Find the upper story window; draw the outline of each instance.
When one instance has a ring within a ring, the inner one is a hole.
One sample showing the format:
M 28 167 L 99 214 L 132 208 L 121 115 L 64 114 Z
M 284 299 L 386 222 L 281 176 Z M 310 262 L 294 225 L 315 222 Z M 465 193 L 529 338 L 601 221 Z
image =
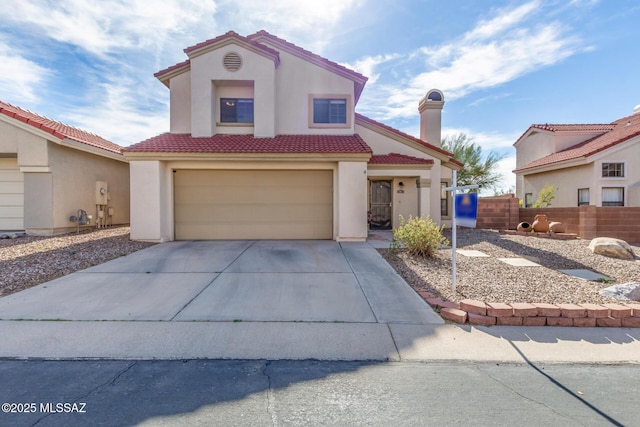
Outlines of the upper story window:
M 309 128 L 348 128 L 352 126 L 353 104 L 351 95 L 345 94 L 309 94 Z
M 347 102 L 346 98 L 314 98 L 313 103 L 313 122 L 316 124 L 346 124 L 347 120 Z
M 254 100 L 249 98 L 220 98 L 220 123 L 254 123 Z
M 602 177 L 624 177 L 624 163 L 602 163 Z

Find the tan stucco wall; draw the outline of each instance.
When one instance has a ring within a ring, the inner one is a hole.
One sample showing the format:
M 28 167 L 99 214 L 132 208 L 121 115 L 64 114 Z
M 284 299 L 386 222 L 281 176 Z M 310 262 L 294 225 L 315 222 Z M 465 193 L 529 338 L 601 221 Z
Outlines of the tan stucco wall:
M 24 227 L 27 232 L 31 234 L 51 234 L 54 232 L 53 203 L 53 173 L 24 173 L 24 189 L 25 193 L 24 202 Z
M 362 137 L 372 150 L 373 154 L 384 155 L 391 153 L 395 153 L 417 157 L 431 159 L 434 157 L 425 154 L 425 153 L 386 136 L 369 129 L 363 126 L 356 124 L 355 127 L 355 132 Z
M 83 209 L 95 219 L 96 213 L 95 181 L 107 181 L 110 198 L 108 206 L 114 209 L 112 220 L 113 224 L 129 224 L 129 168 L 126 162 L 111 159 L 94 155 L 71 148 L 65 147 L 49 142 L 49 157 L 53 180 L 53 226 L 56 230 L 77 226 L 69 221 L 69 217 L 76 214 L 78 209 Z
M 335 74 L 285 52 L 280 52 L 281 62 L 276 74 L 276 84 L 277 92 L 276 96 L 277 126 L 277 134 L 354 134 L 353 116 L 354 106 L 353 107 L 354 85 L 353 81 Z M 349 127 L 333 127 L 309 128 L 309 113 L 312 108 L 309 101 L 309 95 L 334 95 L 348 97 L 351 101 L 351 108 L 347 107 Z
M 191 72 L 187 71 L 170 79 L 170 133 L 191 133 Z
M 338 195 L 338 217 L 334 221 L 338 223 L 338 233 L 336 237 L 336 241 L 364 241 L 368 235 L 367 224 L 367 196 L 368 192 L 367 179 L 367 163 L 363 162 L 339 162 L 337 173 Z
M 625 195 L 625 206 L 640 206 L 640 169 L 637 165 L 640 158 L 640 137 L 636 137 L 605 152 L 603 152 L 603 156 L 597 158 L 594 162 L 594 176 L 597 177 L 598 195 L 598 206 L 601 206 L 601 191 L 602 187 L 624 187 Z M 602 162 L 620 163 L 624 163 L 625 178 L 601 178 Z
M 170 212 L 172 217 L 173 208 L 172 189 L 167 186 L 167 181 L 171 179 L 166 163 L 159 161 L 131 161 L 129 165 L 130 174 L 131 196 L 130 207 L 131 239 L 136 240 L 160 242 L 173 240 L 173 227 L 168 223 L 167 218 Z
M 217 95 L 214 80 L 230 81 L 235 80 L 253 81 L 255 94 L 254 105 L 254 136 L 259 137 L 273 137 L 275 133 L 275 65 L 272 60 L 252 52 L 238 45 L 232 44 L 196 57 L 191 59 L 191 134 L 196 137 L 205 137 L 213 135 L 216 129 L 215 122 L 217 106 L 215 102 Z M 234 52 L 240 55 L 243 61 L 241 69 L 233 72 L 226 70 L 223 66 L 223 57 L 230 52 Z
M 393 178 L 393 190 L 392 198 L 393 202 L 392 213 L 393 218 L 391 223 L 394 229 L 400 225 L 400 215 L 406 220 L 411 216 L 415 217 L 418 216 L 418 191 L 416 181 L 417 177 L 405 178 Z M 398 186 L 400 182 L 404 183 L 402 187 Z
M 0 120 L 0 153 L 13 153 L 18 155 L 18 165 L 22 167 L 29 166 L 41 167 L 48 165 L 48 152 L 45 138 L 26 130 L 33 127 L 29 125 L 21 123 L 17 125 Z
M 558 207 L 568 207 L 577 206 L 577 188 L 588 188 L 592 187 L 593 179 L 592 167 L 588 165 L 586 166 L 575 167 L 562 170 L 531 175 L 527 175 L 524 181 L 523 191 L 521 199 L 524 200 L 524 194 L 528 193 L 532 193 L 532 198 L 533 204 L 537 200 L 541 190 L 548 185 L 553 185 L 555 190 L 555 198 L 551 201 L 551 206 Z M 592 202 L 593 204 L 593 190 L 590 190 Z
M 546 133 L 537 132 L 532 134 L 520 143 L 516 148 L 516 169 L 537 159 L 553 153 L 553 137 Z

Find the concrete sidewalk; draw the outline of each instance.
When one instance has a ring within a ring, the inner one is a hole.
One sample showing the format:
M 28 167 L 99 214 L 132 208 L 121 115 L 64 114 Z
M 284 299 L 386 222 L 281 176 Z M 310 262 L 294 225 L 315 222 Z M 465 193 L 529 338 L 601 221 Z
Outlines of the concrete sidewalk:
M 388 240 L 383 233 L 368 243 L 338 243 L 330 241 L 188 242 L 174 242 L 158 245 L 112 261 L 0 299 L 0 358 L 87 359 L 291 359 L 421 361 L 467 360 L 507 362 L 640 363 L 640 333 L 637 329 L 502 327 L 486 328 L 445 324 L 381 257 L 373 247 L 388 247 Z

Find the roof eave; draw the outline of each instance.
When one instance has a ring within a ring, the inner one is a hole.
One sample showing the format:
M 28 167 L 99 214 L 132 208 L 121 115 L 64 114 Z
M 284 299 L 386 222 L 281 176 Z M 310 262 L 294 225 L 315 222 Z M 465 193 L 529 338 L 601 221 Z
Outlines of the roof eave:
M 128 161 L 159 159 L 166 161 L 180 161 L 184 160 L 195 161 L 239 161 L 243 162 L 250 161 L 308 162 L 327 161 L 356 161 L 367 162 L 371 157 L 371 153 L 366 152 L 354 153 L 308 153 L 303 152 L 299 153 L 262 153 L 258 152 L 244 153 L 233 153 L 175 152 L 127 151 L 125 150 L 123 154 Z
M 586 157 L 580 157 L 537 166 L 529 167 L 525 166 L 515 169 L 512 172 L 516 174 L 520 174 L 525 175 L 534 174 L 553 171 L 566 168 L 580 166 L 591 163 Z
M 355 121 L 356 123 L 368 129 L 384 135 L 388 137 L 436 158 L 442 162 L 442 164 L 453 169 L 458 170 L 463 167 L 463 164 L 448 154 L 451 154 L 424 141 L 418 142 L 417 138 L 410 137 L 409 135 L 406 136 L 401 133 L 390 130 L 375 121 L 359 114 L 356 114 Z

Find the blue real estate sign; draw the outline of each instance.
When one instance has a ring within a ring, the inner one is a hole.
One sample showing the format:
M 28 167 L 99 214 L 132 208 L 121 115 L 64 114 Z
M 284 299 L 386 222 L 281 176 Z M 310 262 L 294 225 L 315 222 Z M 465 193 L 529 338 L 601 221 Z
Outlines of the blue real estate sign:
M 464 193 L 455 195 L 455 216 L 457 225 L 468 227 L 475 228 L 477 215 L 478 193 Z

